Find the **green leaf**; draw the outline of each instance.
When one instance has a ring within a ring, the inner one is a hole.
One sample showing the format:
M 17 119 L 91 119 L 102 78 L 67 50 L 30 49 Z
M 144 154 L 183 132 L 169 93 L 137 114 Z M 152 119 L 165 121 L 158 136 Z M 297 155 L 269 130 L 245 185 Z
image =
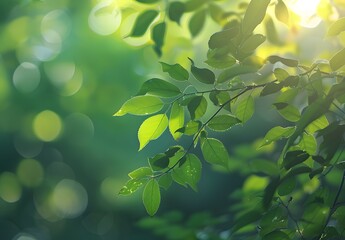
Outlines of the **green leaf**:
M 328 120 L 325 115 L 322 115 L 322 116 L 312 122 L 307 126 L 305 130 L 310 134 L 312 134 L 319 130 L 326 128 L 329 124 Z
M 294 178 L 291 178 L 284 180 L 279 186 L 277 190 L 278 194 L 281 196 L 286 196 L 292 193 L 295 188 L 296 184 L 296 179 Z
M 275 7 L 275 15 L 277 19 L 288 26 L 289 26 L 289 12 L 287 7 L 283 1 L 282 0 L 278 0 L 278 1 Z
M 139 179 L 131 179 L 123 186 L 119 192 L 120 195 L 129 195 L 135 192 L 136 191 L 145 184 L 148 180 L 147 178 L 141 178 Z
M 209 8 L 209 12 L 211 17 L 216 23 L 221 24 L 222 24 L 225 18 L 226 14 L 226 13 L 222 7 L 216 4 L 211 2 L 208 6 Z
M 140 145 L 139 150 L 139 151 L 143 149 L 150 141 L 156 139 L 161 136 L 162 133 L 164 132 L 168 125 L 168 119 L 166 115 L 164 114 L 157 114 L 159 115 L 152 116 L 145 120 L 141 125 L 138 132 L 138 137 Z
M 182 93 L 181 92 L 180 89 L 173 84 L 164 80 L 156 78 L 151 78 L 153 79 L 148 80 L 145 82 L 143 84 L 137 95 L 141 95 L 148 94 L 163 97 L 173 97 L 178 95 Z
M 165 188 L 163 189 L 168 190 L 172 183 L 172 179 L 171 174 L 165 174 L 161 176 L 158 181 L 160 187 Z
M 190 33 L 191 33 L 192 37 L 194 37 L 198 35 L 202 29 L 205 23 L 206 17 L 206 11 L 207 10 L 203 9 L 195 13 L 194 14 L 191 18 L 188 25 Z
M 137 179 L 145 177 L 151 176 L 153 173 L 151 169 L 152 168 L 146 167 L 143 167 L 139 168 L 129 173 L 128 176 L 133 179 Z
M 229 40 L 237 36 L 239 32 L 239 28 L 238 27 L 234 27 L 232 28 L 231 28 L 217 32 L 212 35 L 209 40 L 208 45 L 210 49 L 221 48 L 226 46 L 229 44 Z
M 247 38 L 243 43 L 240 48 L 240 50 L 246 53 L 250 53 L 254 52 L 256 48 L 260 46 L 264 41 L 265 43 L 266 37 L 260 34 L 254 34 Z
M 306 152 L 302 150 L 294 150 L 296 151 L 291 151 L 287 152 L 283 160 L 283 162 L 282 164 L 287 170 L 303 162 L 308 159 L 310 155 Z
M 215 75 L 211 70 L 204 68 L 199 68 L 194 65 L 194 61 L 193 60 L 189 58 L 192 64 L 191 67 L 191 71 L 194 77 L 199 81 L 206 84 L 213 84 L 215 81 Z
M 289 127 L 283 128 L 285 127 L 276 126 L 268 131 L 265 136 L 263 140 L 263 143 L 259 146 L 262 147 L 268 145 L 275 141 L 279 140 L 283 138 L 287 138 L 291 136 L 295 130 L 295 127 Z
M 176 2 L 171 2 L 169 6 L 168 15 L 170 19 L 178 24 L 180 24 L 180 20 L 185 10 L 185 4 L 183 2 L 175 1 Z
M 252 116 L 254 112 L 254 100 L 252 96 L 250 95 L 247 97 L 245 97 L 239 100 L 238 100 L 236 109 L 235 110 L 235 114 L 236 116 L 243 124 L 249 120 Z
M 202 153 L 206 161 L 212 164 L 220 165 L 226 168 L 228 168 L 229 155 L 225 147 L 222 142 L 217 139 L 211 138 L 206 138 L 203 142 L 201 146 Z
M 138 2 L 148 4 L 156 3 L 157 2 L 161 0 L 135 0 Z
M 235 125 L 236 125 L 242 122 L 241 121 L 235 117 L 230 115 L 218 115 L 211 119 L 209 123 L 207 125 L 211 130 L 218 131 L 224 131 L 228 130 Z
M 317 147 L 317 142 L 314 136 L 309 134 L 303 133 L 302 137 L 298 145 L 301 149 L 305 151 L 310 155 L 314 155 L 316 153 Z
M 335 71 L 339 69 L 340 68 L 345 65 L 345 48 L 343 48 L 343 49 L 336 53 L 330 60 L 330 65 L 333 71 Z
M 146 115 L 155 113 L 159 111 L 163 108 L 164 104 L 160 98 L 153 96 L 137 96 L 132 98 L 125 102 L 122 106 L 114 115 L 115 116 L 122 116 L 128 113 L 128 114 L 139 115 Z
M 334 36 L 338 35 L 342 32 L 345 31 L 345 17 L 341 18 L 337 19 L 338 20 L 334 22 L 329 28 L 327 34 L 327 36 Z
M 261 229 L 260 232 L 260 236 L 264 236 L 270 233 L 276 229 L 283 229 L 287 227 L 288 223 L 287 215 L 285 211 L 280 207 L 274 207 L 262 216 L 261 220 L 259 225 Z M 280 239 L 279 237 L 275 240 Z
M 189 74 L 187 70 L 183 68 L 180 64 L 175 64 L 171 65 L 163 62 L 159 62 L 161 63 L 163 72 L 167 72 L 170 76 L 171 77 L 175 79 L 175 80 L 182 81 L 188 80 L 189 76 Z
M 151 179 L 147 184 L 144 189 L 142 197 L 142 200 L 148 214 L 151 216 L 155 215 L 159 207 L 161 199 L 159 185 L 156 179 Z
M 183 127 L 175 131 L 177 132 L 184 133 L 184 134 L 189 136 L 191 135 L 195 135 L 193 134 L 197 133 L 201 126 L 202 125 L 200 121 L 191 121 L 187 122 L 186 126 Z
M 184 109 L 178 102 L 174 102 L 171 108 L 170 116 L 169 121 L 169 130 L 174 139 L 177 140 L 182 136 L 182 133 L 176 131 L 179 129 L 183 127 L 184 125 Z
M 224 91 L 212 91 L 209 95 L 210 100 L 212 101 L 215 106 L 219 106 L 224 104 L 230 100 L 230 94 L 228 92 Z M 227 106 L 224 107 L 225 109 L 230 110 L 230 103 L 228 109 Z
M 274 70 L 274 74 L 278 81 L 278 82 L 282 82 L 283 81 L 290 76 L 288 72 L 285 70 L 281 68 L 275 68 Z
M 267 84 L 266 85 L 262 90 L 260 94 L 260 96 L 264 96 L 278 92 L 281 90 L 283 86 L 281 84 L 277 84 L 277 83 L 272 82 Z
M 249 4 L 245 13 L 242 23 L 242 30 L 243 34 L 248 35 L 252 33 L 257 26 L 261 23 L 264 18 L 265 17 L 267 8 L 270 2 L 270 0 L 252 0 Z
M 262 211 L 257 209 L 253 209 L 253 210 L 248 211 L 238 217 L 235 221 L 235 225 L 231 228 L 231 232 L 235 232 L 240 229 L 248 225 L 257 221 L 261 218 L 262 214 Z
M 154 10 L 148 10 L 142 13 L 137 17 L 132 29 L 130 36 L 133 37 L 139 37 L 143 35 L 144 35 L 148 28 L 156 17 L 158 16 L 158 11 Z
M 150 166 L 153 171 L 159 171 L 165 169 L 169 166 L 170 161 L 169 157 L 166 154 L 160 153 L 148 159 L 148 161 Z
M 300 119 L 301 115 L 298 109 L 294 106 L 287 103 L 276 103 L 272 104 L 277 108 L 277 110 L 281 116 L 287 120 L 292 122 L 296 122 Z
M 196 155 L 192 154 L 187 154 L 186 159 L 183 164 L 173 170 L 172 174 L 171 174 L 174 181 L 184 186 L 187 184 L 194 190 L 197 191 L 197 184 L 199 181 L 201 177 L 201 171 L 202 165 L 200 161 Z
M 276 239 L 283 240 L 291 240 L 291 238 L 285 233 L 279 230 L 276 230 L 272 232 L 267 234 L 268 235 L 263 236 L 262 240 L 278 240 Z
M 319 99 L 312 103 L 311 105 L 307 106 L 300 119 L 296 124 L 296 128 L 295 132 L 291 135 L 287 142 L 285 146 L 282 154 L 284 155 L 287 151 L 293 144 L 297 138 L 298 137 L 299 137 L 307 126 L 315 120 L 322 116 L 328 109 L 333 99 L 329 97 L 328 97 L 324 99 Z
M 207 101 L 205 97 L 203 96 L 196 96 L 188 103 L 188 107 L 187 105 L 192 120 L 201 118 L 206 112 L 207 108 Z
M 298 61 L 293 59 L 289 59 L 273 55 L 271 57 L 270 55 L 267 59 L 270 63 L 274 64 L 278 62 L 280 62 L 285 65 L 291 67 L 297 67 L 299 63 L 298 62 Z
M 162 54 L 162 50 L 161 50 L 164 44 L 164 40 L 166 29 L 166 23 L 164 22 L 160 23 L 159 23 L 153 27 L 152 32 L 152 40 L 153 40 L 155 44 L 154 49 L 158 56 L 161 56 Z
M 280 179 L 279 176 L 277 177 L 272 178 L 270 182 L 265 189 L 264 193 L 263 202 L 263 207 L 266 209 L 268 209 L 271 204 L 273 197 L 280 183 Z
M 323 230 L 323 228 L 327 223 L 327 219 L 329 212 L 330 211 L 329 206 L 324 205 L 321 203 L 311 203 L 306 206 L 306 208 L 303 213 L 303 220 L 301 228 L 303 229 L 303 236 L 307 239 L 315 239 L 315 237 L 319 236 Z
M 217 79 L 217 83 L 222 83 L 232 79 L 237 76 L 244 74 L 253 73 L 257 71 L 257 68 L 252 66 L 236 64 L 220 73 L 220 74 Z
M 207 54 L 207 60 L 204 62 L 206 63 L 210 66 L 218 69 L 222 69 L 230 67 L 236 63 L 236 59 L 234 57 L 227 55 L 219 54 L 217 56 L 218 50 L 219 49 L 210 50 L 212 49 L 210 49 Z

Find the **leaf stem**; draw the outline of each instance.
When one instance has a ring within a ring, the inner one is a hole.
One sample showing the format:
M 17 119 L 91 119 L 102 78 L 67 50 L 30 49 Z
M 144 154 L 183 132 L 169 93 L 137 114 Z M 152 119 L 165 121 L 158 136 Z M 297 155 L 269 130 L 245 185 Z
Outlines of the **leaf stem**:
M 320 234 L 320 235 L 316 238 L 320 240 L 322 238 L 324 231 L 328 224 L 332 216 L 337 208 L 338 204 L 337 205 L 340 195 L 340 194 L 343 188 L 345 181 L 345 171 L 344 169 L 340 185 L 339 186 L 339 187 L 332 205 L 331 207 L 325 223 L 322 230 Z

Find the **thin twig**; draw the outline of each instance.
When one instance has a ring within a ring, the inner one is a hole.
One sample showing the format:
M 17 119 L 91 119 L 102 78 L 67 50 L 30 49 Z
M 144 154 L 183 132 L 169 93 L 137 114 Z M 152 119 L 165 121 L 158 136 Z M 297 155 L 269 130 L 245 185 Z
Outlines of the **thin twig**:
M 332 205 L 330 209 L 325 223 L 320 234 L 320 235 L 316 238 L 320 240 L 324 232 L 324 231 L 328 224 L 333 214 L 337 208 L 337 204 L 340 196 L 340 194 L 343 188 L 345 180 L 345 172 L 344 170 L 342 177 L 341 182 L 340 184 L 334 200 Z
M 289 217 L 294 223 L 296 227 L 298 234 L 300 235 L 301 239 L 306 239 L 303 236 L 302 232 L 299 226 L 298 222 L 294 217 L 290 211 L 290 210 L 287 204 L 284 203 L 280 197 L 279 199 L 280 201 L 282 205 L 283 205 L 287 212 Z

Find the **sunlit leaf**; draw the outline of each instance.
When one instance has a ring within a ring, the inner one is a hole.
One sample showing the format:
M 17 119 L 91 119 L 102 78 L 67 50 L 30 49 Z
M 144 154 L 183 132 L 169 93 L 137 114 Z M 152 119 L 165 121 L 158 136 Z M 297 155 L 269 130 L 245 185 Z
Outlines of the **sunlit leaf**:
M 243 43 L 240 48 L 240 50 L 247 53 L 251 53 L 252 52 L 264 42 L 265 42 L 266 38 L 266 37 L 260 34 L 254 34 L 247 38 Z
M 213 138 L 208 138 L 202 143 L 201 147 L 202 153 L 206 161 L 212 164 L 220 165 L 226 168 L 228 168 L 228 164 L 229 158 L 228 153 L 225 147 L 222 142 L 217 139 Z
M 295 129 L 295 127 L 286 127 L 276 126 L 268 131 L 265 136 L 263 140 L 263 142 L 260 147 L 271 144 L 273 142 L 279 140 L 283 138 L 287 138 L 292 135 Z
M 145 184 L 148 180 L 147 178 L 140 178 L 138 179 L 131 179 L 120 189 L 119 194 L 122 195 L 129 195 L 135 192 L 136 191 Z
M 278 0 L 278 1 L 275 7 L 275 15 L 278 20 L 285 24 L 289 26 L 289 12 L 287 7 L 283 1 L 284 0 Z
M 130 36 L 135 37 L 139 37 L 143 35 L 144 35 L 148 28 L 156 17 L 158 16 L 158 11 L 154 10 L 147 10 L 139 15 L 136 20 L 133 26 Z
M 188 80 L 189 76 L 189 74 L 187 70 L 183 68 L 180 64 L 175 64 L 171 65 L 163 62 L 159 62 L 161 63 L 163 72 L 167 72 L 170 76 L 176 80 L 181 81 L 183 81 Z
M 183 2 L 177 1 L 175 1 L 170 3 L 168 11 L 168 15 L 170 19 L 178 24 L 180 24 L 180 20 L 185 10 L 185 4 Z
M 344 17 L 342 18 L 341 18 L 335 21 L 329 28 L 327 34 L 329 36 L 334 36 L 338 35 L 342 32 L 345 31 L 345 17 Z
M 190 33 L 191 33 L 192 37 L 194 37 L 198 35 L 202 29 L 205 23 L 206 17 L 206 11 L 207 10 L 203 9 L 195 13 L 194 14 L 191 18 L 188 25 Z
M 218 32 L 214 33 L 210 38 L 208 44 L 208 45 L 210 49 L 221 48 L 226 46 L 229 44 L 229 40 L 235 37 L 236 37 L 239 32 L 239 28 L 238 27 L 234 27 Z
M 212 102 L 215 106 L 219 106 L 224 104 L 230 100 L 231 98 L 229 93 L 225 91 L 212 91 L 209 95 L 209 97 Z M 225 106 L 224 109 L 230 110 L 230 105 L 229 103 L 229 107 Z
M 257 71 L 257 68 L 252 66 L 236 64 L 220 73 L 220 74 L 217 79 L 217 83 L 222 83 L 232 79 L 237 76 L 244 74 L 253 73 Z
M 182 134 L 189 135 L 195 135 L 193 134 L 197 133 L 201 126 L 201 122 L 199 121 L 189 121 L 185 126 L 175 131 L 177 132 L 184 133 Z
M 128 176 L 133 179 L 137 179 L 145 177 L 151 176 L 153 172 L 152 172 L 151 168 L 147 167 L 143 167 L 139 168 L 129 173 Z
M 275 63 L 280 62 L 285 65 L 291 67 L 297 67 L 298 65 L 298 61 L 293 59 L 289 59 L 278 56 L 276 56 L 272 55 L 273 56 L 269 56 L 267 59 L 270 63 L 274 64 Z
M 289 73 L 285 70 L 281 68 L 275 68 L 274 70 L 274 74 L 278 81 L 278 82 L 282 82 L 283 81 L 287 78 L 289 77 Z
M 168 125 L 168 119 L 166 115 L 164 114 L 157 114 L 159 115 L 152 116 L 145 120 L 141 125 L 138 132 L 138 137 L 140 145 L 139 150 L 139 151 L 145 147 L 150 141 L 156 139 L 161 136 L 162 133 L 164 132 Z
M 230 115 L 219 115 L 212 118 L 212 119 L 207 125 L 211 130 L 218 131 L 224 131 L 228 130 L 235 125 L 236 125 L 242 122 L 241 121 L 235 117 Z
M 201 171 L 202 165 L 200 161 L 196 155 L 192 154 L 187 154 L 186 159 L 183 164 L 176 168 L 172 171 L 172 179 L 182 185 L 188 184 L 192 189 L 196 191 L 197 189 L 197 183 L 199 182 L 201 175 Z
M 138 2 L 148 4 L 156 3 L 157 2 L 161 0 L 135 0 Z
M 158 112 L 160 110 L 163 108 L 164 104 L 158 97 L 152 96 L 137 96 L 132 98 L 125 102 L 122 106 L 114 115 L 115 116 L 122 116 L 128 113 L 128 114 L 139 115 L 146 115 Z
M 182 133 L 176 131 L 179 129 L 183 127 L 184 125 L 184 109 L 178 102 L 174 102 L 171 108 L 171 110 L 169 120 L 169 129 L 171 134 L 175 140 L 178 140 L 182 135 Z
M 137 95 L 141 95 L 148 94 L 163 97 L 173 97 L 178 95 L 181 93 L 178 87 L 171 83 L 157 78 L 153 78 L 149 80 L 148 80 L 142 84 L 142 86 Z
M 161 199 L 159 185 L 156 179 L 151 179 L 146 185 L 143 192 L 142 199 L 144 205 L 148 214 L 151 216 L 155 215 L 159 207 Z
M 343 48 L 343 49 L 336 53 L 330 60 L 330 65 L 333 71 L 335 71 L 339 69 L 340 68 L 345 65 L 345 48 Z
M 264 18 L 265 17 L 267 8 L 270 2 L 270 0 L 251 0 L 249 4 L 245 13 L 242 23 L 242 31 L 244 34 L 248 34 L 252 33 L 257 26 L 261 23 Z
M 160 56 L 162 55 L 162 51 L 161 50 L 164 44 L 164 40 L 166 29 L 166 25 L 165 21 L 154 26 L 152 30 L 152 40 L 153 40 L 155 44 L 154 49 L 158 56 Z
M 158 181 L 160 187 L 165 188 L 163 189 L 168 190 L 171 185 L 173 181 L 171 175 L 172 174 L 165 174 L 161 176 Z
M 219 49 L 210 50 L 212 49 L 210 49 L 207 54 L 207 60 L 204 62 L 206 63 L 210 66 L 218 69 L 222 69 L 230 67 L 236 63 L 236 59 L 231 56 L 227 55 L 219 55 L 217 54 L 218 50 Z
M 272 104 L 277 108 L 277 110 L 281 116 L 287 120 L 292 122 L 296 122 L 300 119 L 301 115 L 298 109 L 294 106 L 287 103 L 276 103 Z
M 213 84 L 215 81 L 215 75 L 211 70 L 204 68 L 199 68 L 195 66 L 193 61 L 192 59 L 188 59 L 190 60 L 192 64 L 191 67 L 191 71 L 194 77 L 199 81 L 206 84 Z
M 198 119 L 202 117 L 206 112 L 207 108 L 207 101 L 205 97 L 203 96 L 195 96 L 188 104 L 188 109 L 191 116 L 191 119 Z
M 244 124 L 246 122 L 251 118 L 254 113 L 254 98 L 250 95 L 248 96 L 243 98 L 239 100 L 238 100 L 236 109 L 235 110 L 235 114 L 238 119 Z
M 310 155 L 316 154 L 315 153 L 317 149 L 317 142 L 314 136 L 309 134 L 303 133 L 302 137 L 298 145 L 301 149 L 305 151 Z
M 262 90 L 260 94 L 260 96 L 264 96 L 275 93 L 280 91 L 283 87 L 282 85 L 274 82 L 270 82 L 272 83 L 268 83 Z

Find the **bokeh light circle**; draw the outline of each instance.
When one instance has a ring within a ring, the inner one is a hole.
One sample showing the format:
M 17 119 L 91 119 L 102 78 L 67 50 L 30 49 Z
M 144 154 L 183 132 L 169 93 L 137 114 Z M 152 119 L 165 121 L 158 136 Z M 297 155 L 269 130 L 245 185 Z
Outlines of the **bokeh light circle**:
M 0 176 L 0 196 L 5 202 L 12 203 L 16 202 L 21 198 L 22 192 L 22 188 L 15 174 L 10 172 L 3 172 Z
M 57 184 L 53 192 L 52 197 L 52 204 L 55 210 L 57 215 L 63 218 L 73 218 L 77 217 L 84 212 L 87 206 L 88 202 L 88 196 L 86 191 L 84 187 L 79 183 L 73 180 L 65 179 Z
M 89 15 L 88 22 L 91 29 L 91 30 L 100 35 L 108 35 L 112 34 L 117 31 L 120 26 L 122 18 L 121 10 L 118 6 L 114 4 L 114 1 L 110 0 L 108 1 L 103 1 L 97 4 L 91 11 Z
M 41 112 L 34 118 L 33 125 L 33 129 L 35 134 L 39 139 L 43 141 L 48 142 L 55 140 L 60 134 L 62 130 L 62 122 L 59 116 L 54 112 L 49 110 L 46 110 Z
M 35 187 L 39 186 L 42 182 L 44 177 L 44 170 L 42 166 L 37 160 L 33 159 L 23 159 L 19 164 L 17 168 L 17 175 L 19 180 L 23 186 L 30 187 Z
M 38 86 L 40 82 L 40 72 L 37 66 L 36 65 L 29 62 L 23 62 L 18 66 L 14 72 L 13 77 L 13 83 L 17 90 L 24 93 L 28 93 L 34 91 Z

